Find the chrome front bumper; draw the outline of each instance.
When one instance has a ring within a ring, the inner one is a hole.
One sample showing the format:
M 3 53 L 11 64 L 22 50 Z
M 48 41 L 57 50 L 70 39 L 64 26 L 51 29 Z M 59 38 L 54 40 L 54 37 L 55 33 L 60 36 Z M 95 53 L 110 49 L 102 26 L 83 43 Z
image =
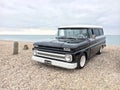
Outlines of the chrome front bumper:
M 70 63 L 59 61 L 54 60 L 40 57 L 34 56 L 32 56 L 32 60 L 39 61 L 37 62 L 45 63 L 46 60 L 51 62 L 51 65 L 60 67 L 68 69 L 75 69 L 77 67 L 77 63 Z

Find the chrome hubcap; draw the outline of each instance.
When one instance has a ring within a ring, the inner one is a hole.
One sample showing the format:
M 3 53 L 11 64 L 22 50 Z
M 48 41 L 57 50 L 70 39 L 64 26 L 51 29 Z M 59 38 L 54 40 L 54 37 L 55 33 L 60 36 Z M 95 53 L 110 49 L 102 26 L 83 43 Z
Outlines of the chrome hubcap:
M 86 59 L 85 55 L 84 54 L 81 58 L 80 62 L 80 66 L 83 67 L 85 65 Z
M 102 46 L 100 49 L 100 54 L 102 51 Z

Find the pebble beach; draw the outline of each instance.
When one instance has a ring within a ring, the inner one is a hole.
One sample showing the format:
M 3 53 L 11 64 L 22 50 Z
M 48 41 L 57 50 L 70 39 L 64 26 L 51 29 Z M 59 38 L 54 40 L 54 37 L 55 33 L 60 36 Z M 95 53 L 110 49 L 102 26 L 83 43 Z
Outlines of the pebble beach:
M 16 55 L 12 55 L 13 49 L 13 41 L 1 40 L 0 41 L 0 90 L 120 90 L 120 46 L 106 46 L 103 50 L 102 54 L 100 55 L 96 55 L 95 57 L 91 58 L 89 62 L 83 69 L 79 69 L 69 70 L 52 66 L 50 66 L 36 62 L 37 61 L 32 61 L 31 56 L 32 58 L 32 51 L 33 43 L 29 42 L 19 42 L 19 53 Z M 23 50 L 24 45 L 28 45 L 29 49 L 27 50 Z

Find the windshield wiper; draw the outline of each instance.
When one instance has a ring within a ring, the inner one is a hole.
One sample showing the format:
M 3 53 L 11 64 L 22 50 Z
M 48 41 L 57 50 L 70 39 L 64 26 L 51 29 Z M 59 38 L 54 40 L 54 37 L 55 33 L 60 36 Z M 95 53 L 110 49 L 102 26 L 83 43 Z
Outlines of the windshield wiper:
M 78 38 L 71 37 L 67 37 L 67 39 L 76 39 Z
M 82 39 L 82 40 L 87 38 L 79 37 L 69 37 L 61 36 L 59 37 L 59 36 L 55 38 L 57 39 L 71 39 L 78 40 Z
M 56 39 L 66 39 L 66 37 L 64 36 L 60 36 L 56 37 Z
M 78 38 L 70 37 L 60 36 L 62 37 L 55 37 L 58 39 L 76 39 Z

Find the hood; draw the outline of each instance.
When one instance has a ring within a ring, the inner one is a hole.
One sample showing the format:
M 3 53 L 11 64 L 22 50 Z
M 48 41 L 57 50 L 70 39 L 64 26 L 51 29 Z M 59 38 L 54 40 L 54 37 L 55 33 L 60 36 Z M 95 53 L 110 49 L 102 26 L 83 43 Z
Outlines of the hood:
M 62 48 L 60 47 L 65 48 L 76 48 L 87 43 L 87 40 L 67 40 L 69 39 L 65 40 L 66 39 L 62 40 L 56 39 L 55 40 L 43 41 L 34 43 L 34 45 L 48 46 L 53 47 L 59 47 Z

